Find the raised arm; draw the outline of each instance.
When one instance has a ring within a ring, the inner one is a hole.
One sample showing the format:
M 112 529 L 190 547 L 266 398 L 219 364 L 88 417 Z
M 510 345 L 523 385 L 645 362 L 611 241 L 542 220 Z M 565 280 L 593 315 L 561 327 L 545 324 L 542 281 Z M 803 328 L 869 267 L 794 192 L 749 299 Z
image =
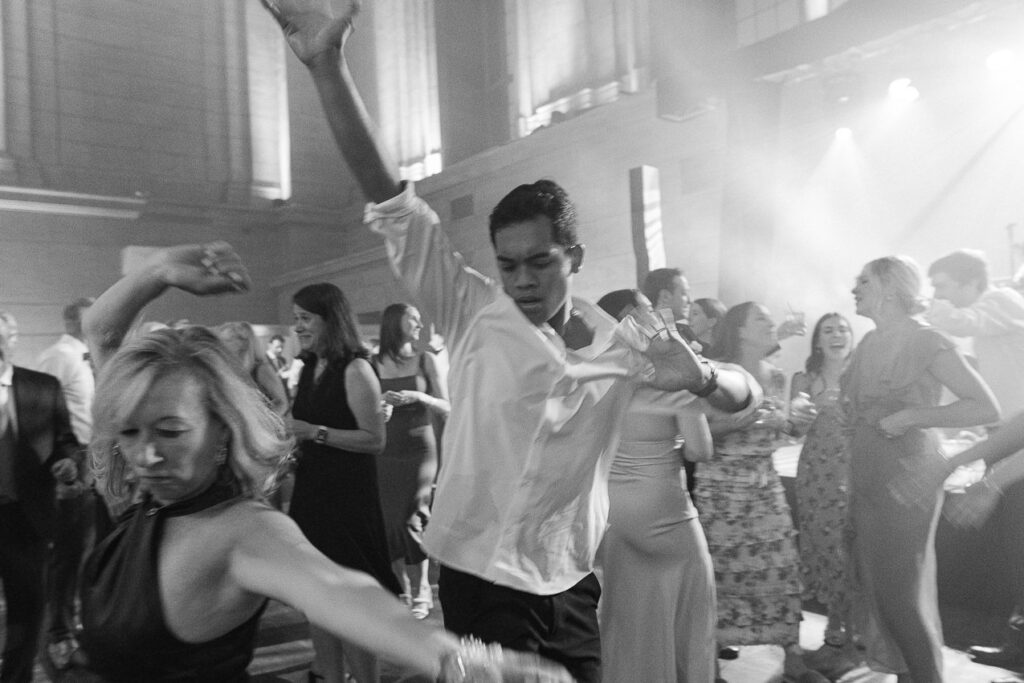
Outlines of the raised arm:
M 213 242 L 203 245 L 184 245 L 158 250 L 136 269 L 123 277 L 101 295 L 83 314 L 83 329 L 97 372 L 120 346 L 140 311 L 169 288 L 176 288 L 198 295 L 211 295 L 249 290 L 251 283 L 247 270 L 232 247 L 224 242 Z
M 730 414 L 748 408 L 757 390 L 757 384 L 748 373 L 736 371 L 735 366 L 716 363 L 702 358 L 680 337 L 674 326 L 661 326 L 661 330 L 652 334 L 652 325 L 645 316 L 630 315 L 650 341 L 644 353 L 653 366 L 653 374 L 647 382 L 656 388 L 668 391 L 686 390 L 703 399 L 712 407 Z
M 365 219 L 372 229 L 384 237 L 393 271 L 417 297 L 421 306 L 436 321 L 448 343 L 454 344 L 466 329 L 474 313 L 494 298 L 496 289 L 493 282 L 467 266 L 461 257 L 453 252 L 435 214 L 407 185 L 404 192 L 391 161 L 378 138 L 346 65 L 342 47 L 351 30 L 351 22 L 359 3 L 349 1 L 341 17 L 334 17 L 329 0 L 260 0 L 281 26 L 287 41 L 296 55 L 308 68 L 320 97 L 327 120 L 342 155 L 365 195 L 375 205 Z
M 397 195 L 400 187 L 395 167 L 374 133 L 374 127 L 349 72 L 342 48 L 352 29 L 352 19 L 359 10 L 359 1 L 349 0 L 340 17 L 335 17 L 329 0 L 260 0 L 281 26 L 287 41 L 295 54 L 308 68 L 322 103 L 330 129 L 343 156 L 365 195 L 372 202 L 379 203 Z

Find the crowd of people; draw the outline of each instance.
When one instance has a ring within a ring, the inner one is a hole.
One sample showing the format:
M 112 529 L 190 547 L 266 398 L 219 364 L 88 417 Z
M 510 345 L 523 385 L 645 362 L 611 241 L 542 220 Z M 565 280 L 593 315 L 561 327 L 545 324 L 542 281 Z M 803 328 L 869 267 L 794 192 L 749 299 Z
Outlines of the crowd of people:
M 287 360 L 283 335 L 261 342 L 251 324 L 138 326 L 141 309 L 171 288 L 204 297 L 246 292 L 252 283 L 239 255 L 225 242 L 164 248 L 95 299 L 76 300 L 64 312 L 67 334 L 39 359 L 40 373 L 12 365 L 18 324 L 0 312 L 0 566 L 8 619 L 0 681 L 28 682 L 44 622 L 50 667 L 69 681 L 243 681 L 254 650 L 259 621 L 269 598 L 289 604 L 307 616 L 315 652 L 309 680 L 377 682 L 382 658 L 404 668 L 410 680 L 638 681 L 721 682 L 719 659 L 736 656 L 736 647 L 764 643 L 782 648 L 785 680 L 806 683 L 834 680 L 862 662 L 912 683 L 943 681 L 935 544 L 945 480 L 958 465 L 982 458 L 990 471 L 946 509 L 954 523 L 978 525 L 996 509 L 1015 518 L 1003 526 L 1020 610 L 1024 609 L 1024 565 L 1018 512 L 1024 497 L 1024 347 L 1024 296 L 989 283 L 983 255 L 963 249 L 933 263 L 928 272 L 936 299 L 924 299 L 925 276 L 910 258 L 888 255 L 865 264 L 852 289 L 856 313 L 875 325 L 858 343 L 844 315 L 824 312 L 811 329 L 806 367 L 789 378 L 774 362 L 780 339 L 807 334 L 797 317 L 778 326 L 763 303 L 692 299 L 683 271 L 667 267 L 650 272 L 642 288 L 611 291 L 595 305 L 572 295 L 572 281 L 585 260 L 573 205 L 564 189 L 550 179 L 518 186 L 498 202 L 488 220 L 498 279 L 470 270 L 450 247 L 438 217 L 395 172 L 378 142 L 343 57 L 356 5 L 338 18 L 325 6 L 264 0 L 298 59 L 308 68 L 339 149 L 369 202 L 365 222 L 384 239 L 392 269 L 417 300 L 384 308 L 377 350 L 363 344 L 347 296 L 333 283 L 310 284 L 293 294 L 291 323 L 299 359 Z M 828 612 L 824 647 L 809 654 L 798 646 L 802 609 L 811 600 Z M 771 456 L 780 446 L 801 442 L 794 516 Z M 993 435 L 954 457 L 942 457 L 941 431 L 972 428 Z M 1007 644 L 974 652 L 979 661 L 1024 665 L 1023 643 L 1015 627 Z M 434 606 L 429 561 L 437 561 L 444 629 L 423 620 Z M 441 358 L 423 338 L 422 310 L 437 327 L 451 357 Z M 975 360 L 967 357 L 952 337 L 973 337 Z

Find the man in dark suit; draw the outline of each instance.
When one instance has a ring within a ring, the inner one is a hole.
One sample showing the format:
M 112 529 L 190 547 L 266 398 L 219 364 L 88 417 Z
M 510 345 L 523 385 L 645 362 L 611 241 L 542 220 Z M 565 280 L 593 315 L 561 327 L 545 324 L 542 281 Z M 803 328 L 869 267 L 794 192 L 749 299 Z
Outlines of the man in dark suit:
M 59 381 L 53 376 L 14 366 L 11 357 L 18 333 L 16 320 L 8 313 L 0 311 L 0 575 L 7 605 L 6 639 L 0 671 L 0 683 L 30 683 L 43 618 L 45 602 L 44 580 L 48 544 L 53 535 L 56 517 L 55 482 L 74 483 L 79 466 L 78 443 L 74 436 Z

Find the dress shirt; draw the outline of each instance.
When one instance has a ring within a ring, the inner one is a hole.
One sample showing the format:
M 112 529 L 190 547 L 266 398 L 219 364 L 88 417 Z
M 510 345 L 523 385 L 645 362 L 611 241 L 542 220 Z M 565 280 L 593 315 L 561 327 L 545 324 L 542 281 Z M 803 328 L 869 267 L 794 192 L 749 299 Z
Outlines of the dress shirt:
M 1004 418 L 1008 418 L 1024 410 L 1024 296 L 1010 288 L 989 288 L 970 306 L 956 307 L 947 301 L 934 300 L 925 317 L 933 326 L 954 336 L 973 338 L 974 353 L 978 361 L 980 373 L 998 401 Z
M 54 375 L 59 380 L 70 416 L 72 428 L 79 443 L 84 446 L 90 443 L 92 432 L 92 405 L 95 389 L 95 381 L 91 365 L 87 359 L 88 347 L 84 342 L 68 334 L 63 334 L 56 343 L 43 351 L 37 361 L 39 371 Z
M 595 331 L 590 345 L 577 350 L 568 349 L 550 325 L 533 326 L 496 282 L 467 267 L 459 255 L 452 252 L 435 213 L 415 194 L 411 182 L 398 197 L 367 207 L 365 222 L 385 237 L 390 264 L 438 325 L 451 353 L 450 385 L 453 408 L 444 433 L 442 465 L 432 515 L 423 540 L 427 551 L 444 564 L 495 583 L 542 596 L 567 590 L 589 573 L 607 521 L 607 479 L 625 411 L 637 385 L 653 369 L 642 353 L 646 339 L 629 317 L 618 325 L 598 308 L 573 298 L 573 310 Z
M 14 365 L 7 363 L 0 375 L 0 413 L 4 413 L 4 418 L 10 426 L 12 436 L 17 437 L 17 407 L 15 403 L 15 395 L 12 386 Z

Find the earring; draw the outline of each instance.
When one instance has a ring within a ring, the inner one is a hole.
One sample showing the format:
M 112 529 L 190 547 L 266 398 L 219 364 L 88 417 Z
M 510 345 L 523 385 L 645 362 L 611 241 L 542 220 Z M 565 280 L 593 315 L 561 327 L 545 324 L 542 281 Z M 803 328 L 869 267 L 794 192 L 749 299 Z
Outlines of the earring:
M 228 449 L 226 443 L 221 445 L 215 456 L 215 463 L 218 465 L 222 465 L 226 463 L 228 455 Z
M 122 452 L 118 443 L 114 442 L 111 448 L 111 455 L 117 458 L 122 458 L 123 456 Z

